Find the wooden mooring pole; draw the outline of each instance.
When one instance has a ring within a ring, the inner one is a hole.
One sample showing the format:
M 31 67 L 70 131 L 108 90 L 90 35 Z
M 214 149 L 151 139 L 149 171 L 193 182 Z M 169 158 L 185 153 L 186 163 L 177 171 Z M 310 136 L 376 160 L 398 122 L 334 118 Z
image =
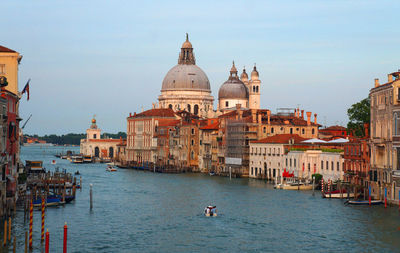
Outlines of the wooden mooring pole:
M 92 210 L 93 206 L 93 201 L 92 196 L 93 198 L 92 189 L 92 184 L 90 184 L 90 210 Z

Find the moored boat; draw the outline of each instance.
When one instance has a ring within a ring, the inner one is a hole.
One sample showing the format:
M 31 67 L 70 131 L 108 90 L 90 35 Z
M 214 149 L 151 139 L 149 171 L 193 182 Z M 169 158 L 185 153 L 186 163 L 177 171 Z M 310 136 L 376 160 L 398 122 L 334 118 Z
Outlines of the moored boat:
M 92 157 L 89 155 L 84 155 L 83 158 L 83 162 L 86 163 L 92 163 Z
M 81 156 L 74 156 L 71 158 L 71 162 L 74 163 L 83 163 L 84 162 L 84 158 Z
M 370 205 L 369 200 L 349 200 L 345 202 L 344 203 L 344 204 L 353 205 Z M 378 205 L 383 204 L 383 201 L 379 200 L 371 200 L 371 205 Z
M 337 190 L 329 192 L 322 192 L 322 197 L 325 198 L 354 198 L 354 193 L 347 193 L 346 189 L 342 189 L 341 191 L 339 190 Z
M 46 203 L 45 205 L 48 206 L 56 206 L 60 204 L 61 200 L 56 196 L 47 196 Z M 40 198 L 36 198 L 38 199 L 33 200 L 33 206 L 36 207 L 40 207 L 42 202 L 42 199 Z

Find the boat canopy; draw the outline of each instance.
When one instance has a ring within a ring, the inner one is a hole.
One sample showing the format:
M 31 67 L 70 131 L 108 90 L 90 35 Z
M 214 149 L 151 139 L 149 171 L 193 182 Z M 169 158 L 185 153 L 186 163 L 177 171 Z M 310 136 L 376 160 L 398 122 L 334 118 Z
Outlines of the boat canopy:
M 328 143 L 325 141 L 320 139 L 314 138 L 310 139 L 307 140 L 301 142 L 303 143 Z

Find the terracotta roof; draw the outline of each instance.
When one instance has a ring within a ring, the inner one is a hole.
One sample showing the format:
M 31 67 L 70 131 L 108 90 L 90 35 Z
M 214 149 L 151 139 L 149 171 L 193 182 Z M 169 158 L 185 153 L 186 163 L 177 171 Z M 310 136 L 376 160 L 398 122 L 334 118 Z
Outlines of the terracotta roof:
M 159 127 L 168 126 L 175 126 L 179 124 L 180 122 L 180 120 L 166 120 L 164 121 L 160 121 L 158 125 Z
M 176 115 L 172 109 L 166 108 L 160 108 L 156 109 L 151 109 L 135 115 L 130 116 L 132 117 L 127 117 L 132 119 L 134 119 L 132 118 L 145 117 L 175 117 Z
M 320 131 L 326 131 L 324 130 L 333 131 L 346 131 L 347 129 L 345 127 L 337 125 L 333 125 L 335 126 L 331 126 L 324 129 L 320 129 Z
M 15 51 L 10 49 L 0 45 L 0 52 L 17 52 Z
M 219 123 L 217 120 L 215 123 L 211 124 L 205 126 L 200 128 L 200 129 L 205 130 L 218 130 L 219 128 Z
M 92 142 L 121 142 L 121 140 L 119 139 L 90 139 L 87 141 Z
M 294 134 L 278 134 L 280 135 L 276 135 L 262 139 L 255 141 L 250 142 L 253 143 L 262 143 L 281 144 L 289 144 L 289 141 L 293 139 L 294 140 L 293 144 L 297 144 L 302 142 L 303 141 L 308 139 L 298 136 L 300 135 Z

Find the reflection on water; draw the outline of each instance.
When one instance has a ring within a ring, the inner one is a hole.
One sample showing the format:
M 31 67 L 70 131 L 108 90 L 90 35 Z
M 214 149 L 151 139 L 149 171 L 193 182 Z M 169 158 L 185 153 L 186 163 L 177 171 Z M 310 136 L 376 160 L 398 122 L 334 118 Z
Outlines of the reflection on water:
M 321 198 L 318 191 L 313 197 L 311 192 L 305 192 L 274 190 L 271 184 L 259 180 L 233 179 L 197 174 L 157 174 L 141 171 L 121 169 L 114 173 L 105 172 L 105 164 L 88 164 L 80 165 L 72 164 L 65 160 L 56 159 L 52 155 L 66 149 L 61 147 L 22 147 L 22 159 L 43 160 L 46 167 L 52 169 L 56 166 L 63 168 L 70 172 L 80 171 L 83 179 L 83 190 L 77 192 L 77 197 L 74 203 L 62 207 L 46 209 L 46 226 L 50 232 L 50 244 L 51 252 L 62 252 L 63 225 L 66 220 L 69 226 L 68 243 L 68 252 L 173 252 L 224 251 L 228 252 L 249 251 L 280 251 L 284 252 L 305 251 L 317 252 L 324 251 L 398 251 L 400 234 L 400 215 L 396 207 L 385 209 L 380 205 L 372 208 L 344 206 L 340 200 L 327 200 Z M 23 252 L 24 234 L 29 224 L 23 221 L 23 212 L 18 212 L 15 222 L 15 230 L 18 240 L 18 252 Z M 34 212 L 34 252 L 40 252 L 40 212 Z M 204 207 L 210 204 L 217 205 L 219 217 L 206 218 L 202 214 Z M 94 208 L 92 213 L 89 209 L 89 183 L 93 183 L 94 197 Z M 57 166 L 50 164 L 52 159 L 57 160 Z

